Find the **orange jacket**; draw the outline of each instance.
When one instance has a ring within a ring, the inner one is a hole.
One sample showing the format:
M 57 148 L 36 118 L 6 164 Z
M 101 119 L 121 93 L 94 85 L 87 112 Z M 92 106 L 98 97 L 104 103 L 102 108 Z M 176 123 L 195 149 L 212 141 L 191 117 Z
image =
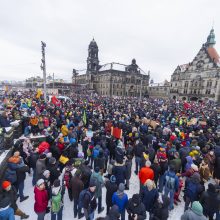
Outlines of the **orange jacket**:
M 145 181 L 149 179 L 154 180 L 154 172 L 151 168 L 147 167 L 143 167 L 143 169 L 142 167 L 139 173 L 139 178 L 142 185 L 144 185 L 144 183 L 147 182 Z

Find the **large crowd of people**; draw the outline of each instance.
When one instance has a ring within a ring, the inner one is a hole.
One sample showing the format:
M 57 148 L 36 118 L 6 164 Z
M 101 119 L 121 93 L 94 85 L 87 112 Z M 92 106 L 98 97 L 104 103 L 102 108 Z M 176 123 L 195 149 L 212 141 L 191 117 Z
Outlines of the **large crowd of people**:
M 219 105 L 211 101 L 189 102 L 182 100 L 168 100 L 145 98 L 141 100 L 134 98 L 117 98 L 83 95 L 72 96 L 73 103 L 58 100 L 55 96 L 49 102 L 44 102 L 43 97 L 30 92 L 19 94 L 12 92 L 1 97 L 1 109 L 0 124 L 2 128 L 9 127 L 12 121 L 19 120 L 22 125 L 23 136 L 15 142 L 11 156 L 7 161 L 6 171 L 1 179 L 0 206 L 0 220 L 14 220 L 16 215 L 24 219 L 33 219 L 29 209 L 28 215 L 17 206 L 18 199 L 22 202 L 28 199 L 28 195 L 24 195 L 25 182 L 27 173 L 31 173 L 34 196 L 33 210 L 36 214 L 38 220 L 44 220 L 46 214 L 51 213 L 51 220 L 62 220 L 64 203 L 63 196 L 68 193 L 69 202 L 73 204 L 73 209 L 67 212 L 74 212 L 74 219 L 135 220 L 167 220 L 171 211 L 184 202 L 184 213 L 179 213 L 179 219 L 186 220 L 220 219 L 219 209 L 220 205 L 220 117 Z M 137 175 L 139 182 L 139 189 L 129 198 L 128 193 L 131 187 L 130 179 L 132 175 Z M 96 217 L 96 210 L 104 217 Z M 34 137 L 42 137 L 37 139 L 33 142 Z M 105 186 L 106 192 L 102 191 Z

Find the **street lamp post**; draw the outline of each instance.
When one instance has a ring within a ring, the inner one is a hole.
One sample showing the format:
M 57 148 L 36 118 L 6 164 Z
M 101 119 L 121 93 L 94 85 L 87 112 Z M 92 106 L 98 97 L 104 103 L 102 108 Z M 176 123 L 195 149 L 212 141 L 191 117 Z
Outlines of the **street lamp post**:
M 44 92 L 44 100 L 46 103 L 47 98 L 46 85 L 46 67 L 45 56 L 45 52 L 46 42 L 45 44 L 42 40 L 41 43 L 42 53 L 42 57 L 41 62 L 42 60 L 41 68 L 43 71 L 43 76 Z

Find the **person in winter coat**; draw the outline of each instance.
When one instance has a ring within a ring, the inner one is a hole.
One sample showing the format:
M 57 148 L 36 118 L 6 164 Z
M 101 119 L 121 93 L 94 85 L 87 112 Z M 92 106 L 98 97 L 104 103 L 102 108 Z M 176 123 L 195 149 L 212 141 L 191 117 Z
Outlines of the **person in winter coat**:
M 199 169 L 199 173 L 203 182 L 207 182 L 209 179 L 211 175 L 210 169 L 208 164 L 207 161 L 208 160 L 203 160 L 201 164 L 200 165 Z
M 120 214 L 119 209 L 117 205 L 113 205 L 109 211 L 108 215 L 103 219 L 106 220 L 119 220 L 120 218 Z
M 44 218 L 47 211 L 48 213 L 48 194 L 46 190 L 45 189 L 45 184 L 43 179 L 39 179 L 36 184 L 35 188 L 34 189 L 35 199 L 34 210 L 38 217 L 37 220 L 44 220 Z
M 157 157 L 155 157 L 153 164 L 152 163 L 151 168 L 154 172 L 154 181 L 157 188 L 159 176 L 161 169 L 159 164 L 158 161 Z
M 214 153 L 215 155 L 215 159 L 214 168 L 213 177 L 217 180 L 215 181 L 219 181 L 220 179 L 220 171 L 219 173 L 220 167 L 220 146 L 216 146 Z
M 141 168 L 140 172 L 139 173 L 140 187 L 142 187 L 148 179 L 153 180 L 154 180 L 154 171 L 150 168 L 151 164 L 151 163 L 148 159 L 145 164 L 145 167 Z
M 81 180 L 83 181 L 84 185 L 84 189 L 88 188 L 89 187 L 90 179 L 92 172 L 89 166 L 88 165 L 88 161 L 86 161 L 82 164 L 81 164 L 79 168 L 81 172 Z
M 85 193 L 83 198 L 82 199 L 82 207 L 84 211 L 84 215 L 86 220 L 93 220 L 94 218 L 94 213 L 97 207 L 97 205 L 95 195 L 96 185 L 95 181 L 91 180 L 89 184 L 89 188 L 87 189 L 85 189 Z
M 5 220 L 15 220 L 14 213 L 13 207 L 12 209 L 10 206 L 10 198 L 8 197 L 4 197 L 4 196 L 0 194 L 0 219 Z
M 80 171 L 76 171 L 75 175 L 71 178 L 70 182 L 70 186 L 72 194 L 72 196 L 74 204 L 74 218 L 76 218 L 78 214 L 79 219 L 81 216 L 82 218 L 81 209 L 80 211 L 78 207 L 79 203 L 79 196 L 81 191 L 83 190 L 84 186 L 84 185 L 81 179 L 80 180 L 81 173 Z
M 181 169 L 182 163 L 181 165 L 181 160 L 179 156 L 179 154 L 180 153 L 176 152 L 174 154 L 174 159 L 173 159 L 170 161 L 170 165 L 174 166 L 176 174 L 177 173 L 179 173 Z
M 213 220 L 213 217 L 215 213 L 219 212 L 220 202 L 220 196 L 218 192 L 216 190 L 216 186 L 209 182 L 207 191 L 203 192 L 200 199 L 200 202 L 203 207 L 203 212 L 206 217 L 209 217 L 210 220 Z
M 29 167 L 25 165 L 21 167 L 16 170 L 17 178 L 17 183 L 16 181 L 18 188 L 19 195 L 20 199 L 20 202 L 22 202 L 29 198 L 29 196 L 24 196 L 24 192 L 23 194 L 24 188 L 24 183 L 26 176 L 26 172 L 29 172 Z
M 191 168 L 192 163 L 193 165 L 193 160 L 191 156 L 187 156 L 186 159 L 186 163 L 184 171 L 186 171 Z
M 153 181 L 149 179 L 145 182 L 144 186 L 141 190 L 140 194 L 141 200 L 145 207 L 146 211 L 147 211 L 151 214 L 153 207 L 155 204 L 159 196 L 158 190 L 157 189 Z
M 31 167 L 33 171 L 32 186 L 35 186 L 36 182 L 36 165 L 38 158 L 39 160 L 39 155 L 37 151 L 35 149 L 35 151 L 30 153 L 29 161 L 30 167 L 30 169 Z
M 125 161 L 126 173 L 126 184 L 125 189 L 128 190 L 129 190 L 129 187 L 130 183 L 129 185 L 131 176 L 132 161 L 132 156 L 131 155 L 127 155 L 127 160 Z
M 52 156 L 49 160 L 49 164 L 47 168 L 50 172 L 50 182 L 52 186 L 54 181 L 54 180 L 59 178 L 60 174 L 60 172 L 58 168 L 56 163 L 56 159 L 53 157 Z
M 16 188 L 12 185 L 11 184 L 9 181 L 3 181 L 2 184 L 3 194 L 2 192 L 3 198 L 9 198 L 10 203 L 10 207 L 13 209 L 13 213 L 16 215 L 21 217 L 21 219 L 25 219 L 29 218 L 29 215 L 27 215 L 22 211 L 18 208 L 16 201 L 17 201 L 17 192 Z
M 181 220 L 204 220 L 208 219 L 203 215 L 203 208 L 201 204 L 197 201 L 194 201 L 192 204 L 192 208 L 189 209 L 185 211 L 183 215 L 181 216 Z
M 49 170 L 45 170 L 42 175 L 40 179 L 43 179 L 44 181 L 45 186 L 45 190 L 46 190 L 48 194 L 48 197 L 50 200 L 51 196 L 51 190 L 50 175 L 50 171 Z
M 46 171 L 46 156 L 45 154 L 41 154 L 39 157 L 39 158 L 36 163 L 36 182 L 40 179 L 44 171 L 45 169 Z
M 166 196 L 168 196 L 169 193 L 170 203 L 169 209 L 172 210 L 174 207 L 174 195 L 176 191 L 177 193 L 179 186 L 179 180 L 175 173 L 175 167 L 171 165 L 170 166 L 169 171 L 166 171 L 164 175 L 165 176 L 164 181 L 164 187 L 165 185 L 164 191 Z
M 65 185 L 62 185 L 61 187 L 60 180 L 58 179 L 56 179 L 53 184 L 52 189 L 51 209 L 51 220 L 62 220 L 63 204 L 63 198 L 65 191 Z
M 114 193 L 115 192 L 116 192 L 118 188 L 116 183 L 116 179 L 114 175 L 113 174 L 110 178 L 110 180 L 108 180 L 105 182 L 106 192 L 106 203 L 107 211 L 107 215 L 109 214 L 110 206 L 111 208 L 113 204 L 112 203 L 112 197 Z
M 142 155 L 145 150 L 144 146 L 143 145 L 143 144 L 138 141 L 136 141 L 136 143 L 134 147 L 135 163 L 136 167 L 135 172 L 136 176 L 138 173 L 140 168 L 141 160 Z
M 112 177 L 112 172 L 115 162 L 113 159 L 111 159 L 107 167 L 107 175 L 104 176 L 105 178 L 110 179 L 111 175 Z
M 134 219 L 142 220 L 146 219 L 146 212 L 144 204 L 142 203 L 140 199 L 140 195 L 138 194 L 134 194 L 131 199 L 129 199 L 127 207 L 128 217 L 129 220 L 136 220 Z
M 90 178 L 90 181 L 94 181 L 96 183 L 96 187 L 95 194 L 96 199 L 98 199 L 98 213 L 101 213 L 104 209 L 104 207 L 102 207 L 102 187 L 104 184 L 103 178 L 102 177 L 100 173 L 99 167 L 96 167 Z
M 100 145 L 96 145 L 93 149 L 91 157 L 91 167 L 93 167 L 93 162 L 96 161 L 94 160 L 98 158 L 99 154 L 101 148 Z
M 116 182 L 119 187 L 120 182 L 121 183 L 125 184 L 126 176 L 126 169 L 124 161 L 123 163 L 118 163 L 116 162 L 112 170 L 112 174 L 116 177 Z
M 168 205 L 169 207 L 170 202 L 169 198 L 167 196 L 163 195 L 161 196 L 159 196 L 158 200 L 154 206 L 151 217 L 151 220 L 167 220 L 169 216 Z
M 100 172 L 102 175 L 105 169 L 106 169 L 105 166 L 105 158 L 103 150 L 100 150 L 99 152 L 99 156 L 98 154 L 97 158 L 94 159 L 94 167 L 99 167 L 100 171 Z
M 124 193 L 125 187 L 123 183 L 120 183 L 118 187 L 118 188 L 117 192 L 114 193 L 112 197 L 112 203 L 113 205 L 117 205 L 119 207 L 119 211 L 121 215 L 121 220 L 125 220 L 125 210 L 127 206 L 128 201 L 128 197 L 126 193 Z
M 200 195 L 204 190 L 204 186 L 201 185 L 200 182 L 201 181 L 200 176 L 198 173 L 194 173 L 190 178 L 186 180 L 185 185 L 184 197 L 185 203 L 185 210 L 187 210 L 191 202 L 192 203 L 198 200 Z

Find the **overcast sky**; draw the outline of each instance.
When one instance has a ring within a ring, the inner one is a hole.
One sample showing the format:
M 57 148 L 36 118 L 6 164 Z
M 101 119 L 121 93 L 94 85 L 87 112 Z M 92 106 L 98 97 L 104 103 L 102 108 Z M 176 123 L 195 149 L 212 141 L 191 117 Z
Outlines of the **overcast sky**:
M 0 0 L 0 80 L 22 80 L 30 76 L 43 75 L 40 69 L 41 59 L 41 40 L 47 43 L 46 52 L 46 57 L 47 73 L 55 73 L 55 78 L 71 79 L 72 68 L 79 69 L 86 69 L 86 63 L 87 53 L 89 41 L 94 37 L 99 47 L 99 54 L 100 64 L 111 62 L 117 62 L 126 64 L 130 64 L 132 58 L 136 58 L 138 65 L 145 71 L 151 70 L 151 77 L 156 82 L 160 82 L 166 79 L 170 80 L 170 76 L 178 64 L 183 64 L 191 61 L 206 40 L 214 21 L 214 26 L 217 44 L 216 49 L 220 52 L 220 0 Z

